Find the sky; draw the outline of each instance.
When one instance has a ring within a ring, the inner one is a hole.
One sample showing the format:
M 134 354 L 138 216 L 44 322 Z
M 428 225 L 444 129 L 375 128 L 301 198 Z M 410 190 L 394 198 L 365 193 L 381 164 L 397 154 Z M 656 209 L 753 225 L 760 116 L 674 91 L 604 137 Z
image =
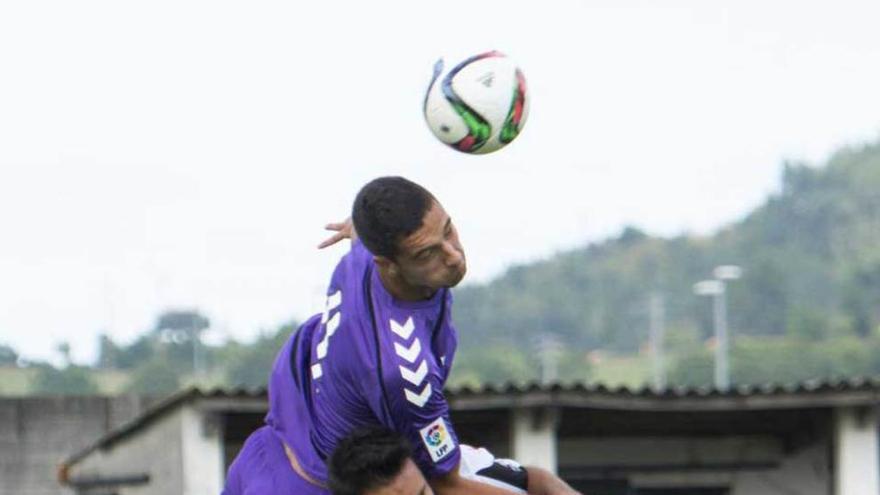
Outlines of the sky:
M 820 164 L 836 149 L 880 139 L 880 5 L 875 1 L 568 1 L 322 2 L 194 0 L 116 1 L 14 0 L 0 3 L 0 340 L 30 359 L 58 360 L 55 343 L 69 341 L 75 362 L 93 362 L 100 332 L 126 344 L 151 326 L 163 309 L 197 308 L 212 320 L 210 340 L 249 340 L 291 319 L 302 319 L 318 309 L 332 269 L 347 245 L 317 251 L 325 223 L 345 219 L 358 188 L 377 175 L 403 175 L 424 185 L 440 199 L 456 223 L 469 258 L 467 284 L 484 283 L 512 264 L 540 259 L 617 234 L 630 224 L 656 235 L 705 234 L 742 217 L 778 189 L 781 164 L 788 160 Z M 479 53 L 498 48 L 517 62 L 527 78 L 531 100 L 529 119 L 517 140 L 502 151 L 478 157 L 458 153 L 437 142 L 425 125 L 420 108 L 435 59 Z

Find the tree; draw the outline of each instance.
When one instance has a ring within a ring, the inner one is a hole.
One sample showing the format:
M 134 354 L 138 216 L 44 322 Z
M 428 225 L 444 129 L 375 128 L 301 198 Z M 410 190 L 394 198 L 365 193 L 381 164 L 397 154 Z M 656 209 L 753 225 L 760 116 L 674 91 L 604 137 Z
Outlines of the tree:
M 103 333 L 99 335 L 99 349 L 96 367 L 103 369 L 116 369 L 120 368 L 120 359 L 122 351 L 118 345 L 107 335 Z
M 127 390 L 130 393 L 158 395 L 170 394 L 178 389 L 180 385 L 180 376 L 175 370 L 168 366 L 167 362 L 163 359 L 157 357 L 137 367 L 133 372 Z
M 71 348 L 69 343 L 65 341 L 61 341 L 56 346 L 56 351 L 61 355 L 66 367 L 67 366 L 70 366 L 72 361 L 71 360 Z
M 89 369 L 85 367 L 71 365 L 59 370 L 47 364 L 40 364 L 31 388 L 35 394 L 58 395 L 85 395 L 98 393 L 98 387 L 93 378 Z
M 294 321 L 281 326 L 274 334 L 266 334 L 259 336 L 252 345 L 229 344 L 222 352 L 222 359 L 226 366 L 226 379 L 231 385 L 249 387 L 261 387 L 266 386 L 269 374 L 278 352 L 293 332 L 299 327 Z
M 120 347 L 118 356 L 116 358 L 116 365 L 121 369 L 132 369 L 152 359 L 156 352 L 157 343 L 155 335 L 149 334 L 144 334 L 127 347 Z
M 17 365 L 19 356 L 17 352 L 11 347 L 7 345 L 0 344 L 0 367 L 12 367 Z

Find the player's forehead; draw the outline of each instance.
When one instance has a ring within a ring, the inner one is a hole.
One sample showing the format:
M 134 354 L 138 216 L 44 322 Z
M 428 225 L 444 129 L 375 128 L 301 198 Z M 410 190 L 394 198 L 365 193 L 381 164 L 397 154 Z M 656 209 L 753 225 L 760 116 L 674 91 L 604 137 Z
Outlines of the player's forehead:
M 401 240 L 400 245 L 403 251 L 413 252 L 441 241 L 444 237 L 446 226 L 450 219 L 449 216 L 441 204 L 435 200 L 423 218 L 421 227 L 408 236 Z

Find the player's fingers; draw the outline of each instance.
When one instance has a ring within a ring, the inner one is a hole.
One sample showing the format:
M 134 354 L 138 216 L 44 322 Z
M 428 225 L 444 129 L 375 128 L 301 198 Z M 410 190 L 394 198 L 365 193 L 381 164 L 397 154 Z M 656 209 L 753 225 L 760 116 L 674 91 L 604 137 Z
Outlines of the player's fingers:
M 344 223 L 329 223 L 325 226 L 325 230 L 339 231 L 343 229 L 344 228 L 346 224 Z
M 318 245 L 318 249 L 322 249 L 329 246 L 333 245 L 341 240 L 347 236 L 340 232 L 323 241 L 323 242 Z

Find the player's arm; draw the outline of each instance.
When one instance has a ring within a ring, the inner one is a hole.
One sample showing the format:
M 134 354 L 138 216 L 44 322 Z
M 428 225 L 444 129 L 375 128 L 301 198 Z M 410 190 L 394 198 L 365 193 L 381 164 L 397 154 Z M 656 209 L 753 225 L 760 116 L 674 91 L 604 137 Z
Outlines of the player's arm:
M 526 467 L 528 474 L 528 493 L 531 495 L 582 495 L 572 488 L 561 479 L 544 469 L 531 466 Z
M 515 492 L 510 491 L 484 483 L 467 479 L 459 475 L 459 469 L 457 467 L 444 475 L 430 479 L 429 483 L 434 491 L 437 495 L 511 495 Z
M 510 495 L 514 492 L 488 484 L 463 478 L 458 473 L 458 468 L 441 477 L 435 478 L 429 481 L 432 488 L 438 495 Z M 543 469 L 534 467 L 527 467 L 528 475 L 528 494 L 533 495 L 582 495 L 553 474 Z
M 351 239 L 353 243 L 357 238 L 357 234 L 354 228 L 351 218 L 350 217 L 342 222 L 334 223 L 330 223 L 325 226 L 325 230 L 337 232 L 319 244 L 318 248 L 321 249 L 331 246 L 344 239 Z

